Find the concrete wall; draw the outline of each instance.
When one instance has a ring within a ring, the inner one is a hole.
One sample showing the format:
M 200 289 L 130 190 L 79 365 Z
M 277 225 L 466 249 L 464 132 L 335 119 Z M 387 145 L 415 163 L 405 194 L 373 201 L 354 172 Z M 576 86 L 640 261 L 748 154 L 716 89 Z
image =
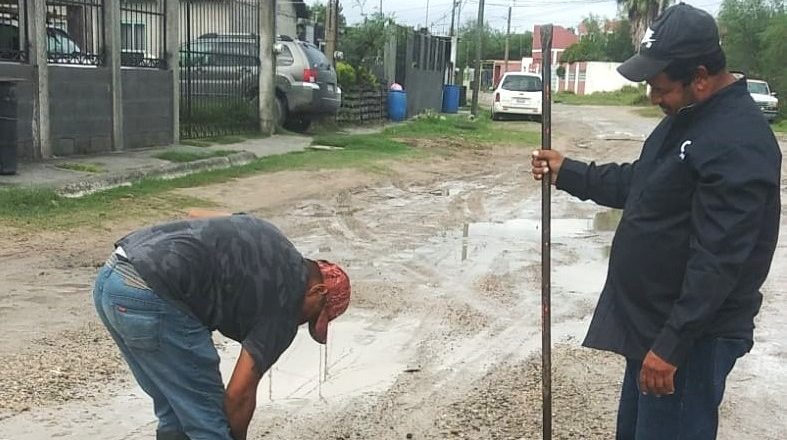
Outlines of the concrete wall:
M 285 35 L 293 38 L 297 38 L 297 12 L 294 3 L 290 2 L 276 2 L 276 33 L 279 35 Z
M 637 83 L 629 81 L 619 74 L 616 69 L 621 63 L 601 62 L 587 62 L 586 81 L 584 94 L 589 94 L 602 91 L 613 91 L 618 90 L 627 85 L 637 86 Z
M 173 98 L 174 100 L 172 71 L 147 69 L 123 68 L 122 73 L 124 147 L 128 149 L 160 145 L 167 145 L 173 143 Z
M 17 134 L 18 142 L 18 155 L 22 158 L 29 159 L 34 158 L 32 125 L 33 109 L 33 68 L 28 65 L 13 63 L 4 63 L 0 62 L 0 77 L 7 78 L 23 79 L 25 81 L 18 84 L 16 90 L 18 106 L 17 110 L 18 114 Z
M 111 72 L 105 68 L 87 68 L 49 65 L 50 128 L 52 153 L 56 156 L 64 156 L 76 154 L 88 154 L 112 150 L 112 129 Z

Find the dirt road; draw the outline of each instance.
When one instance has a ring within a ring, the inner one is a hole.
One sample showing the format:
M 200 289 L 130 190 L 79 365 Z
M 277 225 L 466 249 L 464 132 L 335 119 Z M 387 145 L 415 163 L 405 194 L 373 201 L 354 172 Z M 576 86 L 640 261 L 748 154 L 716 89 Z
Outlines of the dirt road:
M 539 188 L 528 176 L 529 148 L 513 146 L 457 149 L 428 163 L 401 162 L 382 175 L 350 170 L 335 172 L 281 172 L 183 191 L 231 209 L 251 211 L 278 224 L 306 255 L 340 260 L 353 278 L 354 300 L 349 312 L 333 327 L 326 353 L 302 333 L 262 383 L 250 439 L 540 439 L 540 271 Z M 149 439 L 156 426 L 151 405 L 132 380 L 94 316 L 89 293 L 95 269 L 109 254 L 113 240 L 144 222 L 132 220 L 96 231 L 79 231 L 63 235 L 8 231 L 9 243 L 0 252 L 0 275 L 6 287 L 0 296 L 0 439 Z M 612 439 L 622 365 L 619 358 L 579 347 L 604 279 L 615 214 L 557 193 L 553 210 L 553 306 L 555 439 Z M 730 379 L 723 410 L 720 439 L 782 439 L 787 432 L 786 405 L 780 397 L 787 393 L 787 325 L 782 312 L 787 304 L 787 253 L 782 243 L 768 281 L 754 351 L 740 362 Z M 580 159 L 629 160 L 636 158 L 642 141 L 657 121 L 636 116 L 625 109 L 555 107 L 555 146 Z M 239 346 L 218 336 L 223 370 L 230 371 Z M 500 130 L 523 126 L 524 122 L 500 122 Z

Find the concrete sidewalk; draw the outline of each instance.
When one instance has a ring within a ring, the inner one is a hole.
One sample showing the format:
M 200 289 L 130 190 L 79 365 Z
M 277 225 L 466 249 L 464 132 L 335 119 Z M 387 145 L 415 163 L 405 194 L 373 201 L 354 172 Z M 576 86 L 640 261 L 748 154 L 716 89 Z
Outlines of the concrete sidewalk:
M 79 196 L 118 186 L 127 185 L 145 178 L 156 177 L 174 177 L 207 170 L 227 168 L 246 164 L 262 157 L 300 151 L 304 151 L 312 142 L 312 137 L 288 135 L 277 135 L 267 138 L 251 139 L 235 144 L 218 144 L 207 147 L 198 147 L 182 145 L 81 156 L 74 156 L 37 161 L 21 162 L 18 167 L 16 176 L 0 176 L 0 188 L 12 186 L 34 186 L 52 188 L 66 196 Z M 228 156 L 215 157 L 180 163 L 159 159 L 154 156 L 166 151 L 175 151 L 205 153 L 211 151 L 236 151 Z M 81 164 L 97 167 L 102 171 L 96 173 L 70 170 L 62 167 Z

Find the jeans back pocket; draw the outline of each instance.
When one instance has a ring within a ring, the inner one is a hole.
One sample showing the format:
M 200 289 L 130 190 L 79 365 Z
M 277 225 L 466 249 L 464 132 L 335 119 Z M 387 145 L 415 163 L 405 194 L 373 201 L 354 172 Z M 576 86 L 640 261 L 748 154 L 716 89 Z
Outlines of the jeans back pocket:
M 125 343 L 129 348 L 150 351 L 154 351 L 158 349 L 160 345 L 161 319 L 162 312 L 155 310 L 139 310 L 115 303 L 113 306 L 113 312 L 115 319 L 115 327 Z

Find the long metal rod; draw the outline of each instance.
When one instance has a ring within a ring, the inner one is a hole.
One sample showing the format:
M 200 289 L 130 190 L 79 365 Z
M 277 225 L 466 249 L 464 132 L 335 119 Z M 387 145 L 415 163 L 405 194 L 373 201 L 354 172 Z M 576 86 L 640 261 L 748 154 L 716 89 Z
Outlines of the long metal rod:
M 542 380 L 543 440 L 552 440 L 552 400 L 551 329 L 551 174 L 546 174 L 542 181 Z M 551 150 L 551 104 L 552 86 L 551 82 L 552 46 L 552 25 L 541 26 L 541 42 L 543 58 L 542 63 L 542 149 Z

